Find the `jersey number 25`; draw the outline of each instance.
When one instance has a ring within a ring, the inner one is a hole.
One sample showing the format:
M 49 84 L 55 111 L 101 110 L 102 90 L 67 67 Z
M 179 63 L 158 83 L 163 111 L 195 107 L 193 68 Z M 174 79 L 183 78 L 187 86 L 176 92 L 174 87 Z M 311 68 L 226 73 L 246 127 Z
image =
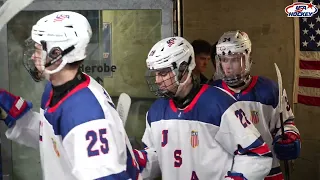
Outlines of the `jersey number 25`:
M 108 141 L 106 137 L 105 137 L 107 133 L 107 132 L 106 128 L 101 129 L 97 130 L 99 131 L 95 131 L 91 130 L 86 133 L 86 140 L 90 142 L 87 148 L 88 157 L 97 156 L 101 154 L 99 153 L 106 154 L 110 151 L 109 150 Z M 100 147 L 99 145 L 100 148 L 96 149 L 92 148 L 94 147 L 96 143 L 99 143 Z

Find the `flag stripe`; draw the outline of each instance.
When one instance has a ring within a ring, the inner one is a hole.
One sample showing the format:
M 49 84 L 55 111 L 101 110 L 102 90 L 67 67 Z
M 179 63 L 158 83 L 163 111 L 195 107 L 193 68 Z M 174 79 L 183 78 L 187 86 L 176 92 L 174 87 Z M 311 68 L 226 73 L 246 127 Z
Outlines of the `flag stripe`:
M 320 61 L 308 61 L 300 60 L 300 69 L 311 70 L 320 70 Z
M 303 95 L 298 94 L 298 102 L 303 104 L 315 106 L 320 106 L 320 97 L 305 96 Z
M 298 94 L 306 96 L 320 97 L 320 88 L 306 87 L 302 87 L 301 85 L 298 89 Z
M 301 60 L 308 61 L 320 61 L 320 53 L 316 51 L 300 51 L 300 56 L 299 56 Z
M 319 78 L 320 80 L 320 70 L 306 70 L 300 69 L 300 77 L 313 78 Z
M 311 87 L 320 88 L 320 79 L 316 79 L 306 78 L 300 77 L 299 80 L 299 86 L 307 87 Z
M 296 102 L 308 105 L 316 106 L 320 106 L 320 9 L 318 12 L 310 17 L 306 17 L 296 18 L 295 25 L 295 81 L 294 94 Z M 319 6 L 320 0 L 313 0 L 312 3 Z M 305 0 L 300 0 L 297 2 L 304 2 L 308 3 L 311 1 Z

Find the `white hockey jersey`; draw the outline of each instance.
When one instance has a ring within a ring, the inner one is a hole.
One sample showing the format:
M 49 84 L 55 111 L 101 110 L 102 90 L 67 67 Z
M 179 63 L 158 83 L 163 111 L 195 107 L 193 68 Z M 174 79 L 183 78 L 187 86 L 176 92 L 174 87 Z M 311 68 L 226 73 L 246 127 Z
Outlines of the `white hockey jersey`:
M 242 101 L 245 105 L 247 107 L 245 113 L 249 115 L 249 119 L 255 126 L 259 131 L 265 141 L 273 152 L 273 147 L 272 143 L 274 136 L 281 134 L 280 126 L 281 127 L 278 105 L 279 93 L 278 85 L 273 81 L 264 77 L 257 76 L 253 76 L 251 82 L 246 89 L 243 90 L 239 93 L 235 93 L 228 87 L 226 83 L 221 80 L 214 81 L 212 85 L 216 86 L 225 90 L 232 94 L 238 101 Z M 294 116 L 290 107 L 285 90 L 283 90 L 283 107 L 285 108 L 283 111 L 283 116 L 285 131 L 290 131 L 299 134 L 298 130 L 294 124 Z M 272 168 L 265 180 L 280 180 L 284 179 L 280 168 L 280 164 L 278 160 L 274 154 L 273 164 Z
M 267 175 L 271 168 L 272 159 L 270 150 L 260 137 L 260 135 L 254 126 L 246 118 L 243 107 L 240 102 L 236 102 L 231 96 L 217 88 L 204 85 L 192 101 L 189 106 L 182 110 L 178 109 L 174 104 L 172 100 L 164 99 L 159 99 L 153 103 L 146 116 L 146 129 L 142 141 L 146 146 L 145 150 L 136 151 L 140 154 L 138 160 L 144 178 L 153 178 L 161 174 L 163 180 L 219 180 L 224 179 L 228 171 L 235 173 L 241 173 L 249 180 L 261 180 Z
M 85 75 L 87 80 L 78 85 L 65 96 L 62 100 L 52 107 L 49 107 L 49 103 L 52 96 L 52 85 L 48 83 L 43 94 L 40 113 L 30 111 L 27 114 L 17 121 L 15 125 L 6 132 L 8 138 L 22 144 L 35 148 L 39 147 L 44 180 L 91 180 L 95 179 L 102 180 L 118 180 L 137 179 L 141 177 L 134 158 L 130 143 L 126 140 L 126 133 L 121 120 L 114 107 L 112 100 L 102 86 L 89 76 Z

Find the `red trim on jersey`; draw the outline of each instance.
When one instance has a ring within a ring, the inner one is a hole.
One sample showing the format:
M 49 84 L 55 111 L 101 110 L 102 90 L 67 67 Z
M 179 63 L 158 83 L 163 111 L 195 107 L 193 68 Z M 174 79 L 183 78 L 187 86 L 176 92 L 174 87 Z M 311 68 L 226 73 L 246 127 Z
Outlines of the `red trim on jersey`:
M 198 93 L 188 106 L 184 109 L 184 113 L 186 113 L 192 110 L 195 105 L 200 97 L 209 87 L 209 86 L 208 84 L 204 84 Z
M 133 151 L 136 159 L 139 166 L 145 168 L 147 163 L 147 154 L 146 152 L 142 150 L 138 150 L 134 149 Z
M 186 113 L 192 110 L 195 105 L 200 97 L 209 87 L 209 85 L 208 84 L 204 84 L 193 100 L 191 102 L 184 110 L 184 113 Z M 172 110 L 172 111 L 177 112 L 178 109 L 177 108 L 174 103 L 172 99 L 169 100 L 169 105 Z
M 265 177 L 264 180 L 284 180 L 284 178 L 282 172 L 279 173 L 274 175 L 273 175 Z
M 251 81 L 248 87 L 247 87 L 241 92 L 243 95 L 249 93 L 253 88 L 256 84 L 258 79 L 258 76 L 253 76 Z M 236 93 L 230 89 L 227 84 L 223 81 L 222 82 L 222 88 L 233 95 Z
M 295 123 L 291 121 L 292 122 L 284 122 L 284 125 L 291 125 L 295 126 Z
M 224 81 L 222 81 L 222 88 L 233 95 L 236 93 L 232 91 Z
M 48 110 L 49 113 L 51 113 L 55 111 L 66 99 L 78 91 L 84 88 L 88 87 L 88 86 L 90 82 L 90 77 L 88 75 L 84 74 L 86 79 L 86 80 L 78 85 L 73 89 L 64 97 L 55 105 L 53 107 L 49 107 Z M 46 107 L 48 107 L 52 98 L 53 92 L 53 90 L 51 90 L 49 98 L 46 104 Z
M 45 106 L 46 107 L 48 107 L 52 98 L 53 94 L 53 90 L 51 90 L 50 93 L 49 98 Z
M 249 151 L 259 155 L 263 155 L 267 154 L 271 152 L 267 144 L 266 143 L 262 143 L 264 144 L 256 148 L 249 149 Z
M 251 81 L 248 87 L 243 90 L 242 93 L 243 95 L 248 93 L 253 89 L 257 82 L 258 78 L 258 76 L 253 76 Z
M 177 109 L 172 99 L 170 99 L 169 102 L 170 108 L 173 110 L 171 111 L 177 112 Z

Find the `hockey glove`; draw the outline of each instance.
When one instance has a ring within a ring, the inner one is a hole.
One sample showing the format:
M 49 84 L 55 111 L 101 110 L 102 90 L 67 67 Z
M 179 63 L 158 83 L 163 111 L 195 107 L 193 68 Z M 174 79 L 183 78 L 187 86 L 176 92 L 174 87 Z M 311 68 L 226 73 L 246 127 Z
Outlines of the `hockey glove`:
M 133 150 L 135 158 L 138 164 L 140 171 L 141 173 L 146 166 L 147 162 L 147 157 L 146 153 L 147 155 L 146 151 L 142 150 L 137 150 L 135 149 Z
M 225 176 L 225 180 L 247 180 L 243 175 L 242 173 L 238 173 L 229 171 L 228 172 L 227 176 Z
M 275 137 L 273 143 L 274 147 L 274 151 L 276 155 L 276 157 L 280 160 L 293 160 L 298 158 L 300 154 L 301 144 L 300 135 L 297 134 L 293 132 L 285 132 L 285 139 L 283 139 L 282 135 L 279 135 Z
M 3 119 L 5 123 L 9 128 L 13 126 L 18 119 L 20 118 L 29 111 L 32 107 L 32 103 L 30 102 L 25 101 L 23 98 L 14 95 L 5 90 L 1 89 L 0 90 L 0 118 L 2 121 Z

